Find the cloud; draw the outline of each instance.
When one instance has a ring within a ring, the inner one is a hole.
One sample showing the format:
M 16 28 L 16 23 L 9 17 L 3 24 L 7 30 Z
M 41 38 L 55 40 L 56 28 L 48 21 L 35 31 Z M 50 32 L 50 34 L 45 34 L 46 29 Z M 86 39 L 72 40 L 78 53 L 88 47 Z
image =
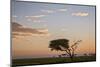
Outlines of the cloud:
M 16 18 L 19 16 L 14 15 L 11 17 Z
M 66 31 L 66 28 L 62 28 L 61 31 Z
M 42 26 L 46 27 L 49 25 L 45 24 Z
M 39 32 L 48 32 L 48 29 L 38 29 Z
M 47 16 L 45 15 L 36 15 L 32 16 L 24 16 L 27 18 L 41 18 Z
M 51 13 L 60 12 L 64 12 L 68 10 L 64 8 L 60 8 L 62 9 L 50 10 L 45 10 L 45 9 L 40 11 L 43 11 L 41 12 L 47 13 Z
M 33 33 L 29 33 L 17 32 L 12 32 L 12 34 L 16 36 L 16 35 L 21 36 L 31 36 L 32 34 Z
M 63 11 L 67 11 L 67 9 L 58 9 L 58 11 L 65 12 Z
M 36 19 L 32 19 L 28 18 L 25 20 L 30 21 L 36 23 L 47 22 L 44 20 Z
M 38 22 L 46 22 L 39 19 L 46 16 L 47 15 L 35 15 L 33 16 L 25 16 L 25 17 L 27 21 Z
M 39 22 L 45 22 L 47 21 L 40 20 L 40 19 L 49 15 L 50 14 L 58 12 L 64 12 L 68 10 L 64 8 L 60 8 L 62 9 L 51 10 L 49 9 L 45 9 L 39 10 L 44 13 L 48 13 L 49 14 L 44 14 L 36 15 L 26 16 L 24 17 L 28 20 L 26 21 Z
M 13 22 L 12 23 L 12 32 L 13 38 L 20 36 L 50 36 L 49 31 L 48 33 L 48 29 L 44 28 L 40 28 L 36 29 L 30 28 L 25 27 L 17 23 Z
M 41 10 L 42 12 L 49 13 L 54 13 L 54 11 L 52 10 Z
M 23 26 L 17 23 L 13 22 L 12 23 L 12 27 L 13 29 L 22 27 Z
M 77 13 L 72 13 L 72 16 L 79 16 L 84 17 L 82 16 L 86 16 L 90 15 L 86 12 L 75 12 Z
M 25 37 L 26 36 L 32 36 L 32 34 L 31 33 L 27 33 L 19 32 L 12 32 L 12 38 L 24 37 L 23 36 Z
M 12 15 L 11 19 L 14 23 L 16 20 L 16 18 L 19 16 L 13 15 Z
M 42 22 L 46 22 L 47 21 L 39 20 L 34 20 L 32 21 L 38 23 Z
M 27 18 L 27 21 L 33 21 L 29 18 Z

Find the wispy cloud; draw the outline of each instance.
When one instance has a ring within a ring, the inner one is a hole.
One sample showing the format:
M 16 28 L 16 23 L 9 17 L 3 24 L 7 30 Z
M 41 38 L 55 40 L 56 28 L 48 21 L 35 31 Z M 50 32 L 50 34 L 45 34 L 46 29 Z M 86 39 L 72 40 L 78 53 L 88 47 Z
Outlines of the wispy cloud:
M 25 17 L 27 21 L 38 22 L 36 23 L 41 22 L 47 22 L 43 20 L 40 20 L 40 19 L 49 15 L 50 14 L 60 12 L 66 12 L 68 10 L 65 8 L 62 8 L 58 9 L 43 9 L 39 11 L 43 12 L 43 14 L 37 15 L 25 16 Z M 45 13 L 46 13 L 46 14 L 45 15 Z
M 56 11 L 50 10 L 41 10 L 42 12 L 49 13 L 54 13 Z
M 16 18 L 19 16 L 14 15 L 13 14 L 11 19 L 14 23 L 16 20 Z
M 41 11 L 45 13 L 53 13 L 60 12 L 64 12 L 68 10 L 66 8 L 63 8 L 54 10 L 53 9 L 51 10 L 42 9 Z
M 67 31 L 66 28 L 62 28 L 61 31 Z
M 47 34 L 48 30 L 49 29 L 38 29 L 38 32 L 46 32 Z
M 11 17 L 16 18 L 19 16 L 14 15 Z
M 81 17 L 86 16 L 90 15 L 86 12 L 75 12 L 77 13 L 72 13 L 72 16 L 83 16 Z
M 58 9 L 58 11 L 65 12 L 63 11 L 67 11 L 67 9 Z
M 35 15 L 33 16 L 25 16 L 25 17 L 27 21 L 38 22 L 45 22 L 47 21 L 39 20 L 42 18 L 46 16 L 47 15 Z
M 32 16 L 24 16 L 27 18 L 41 18 L 47 16 L 45 15 L 36 15 Z
M 38 23 L 45 22 L 47 21 L 41 20 L 33 20 L 34 23 Z
M 40 28 L 36 29 L 30 28 L 25 27 L 17 23 L 12 22 L 12 34 L 14 38 L 18 36 L 50 36 L 50 32 L 49 34 L 48 29 L 44 28 Z
M 32 33 L 28 33 L 18 32 L 12 32 L 13 38 L 16 38 L 20 36 L 25 36 L 23 37 L 28 36 L 32 36 Z

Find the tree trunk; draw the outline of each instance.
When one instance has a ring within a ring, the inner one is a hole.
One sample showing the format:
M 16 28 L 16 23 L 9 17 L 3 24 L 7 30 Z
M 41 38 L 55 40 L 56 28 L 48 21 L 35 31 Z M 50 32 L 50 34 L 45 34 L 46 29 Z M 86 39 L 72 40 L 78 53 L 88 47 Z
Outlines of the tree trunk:
M 71 61 L 73 61 L 73 56 L 70 56 Z
M 70 53 L 72 52 L 67 52 L 66 50 L 66 52 L 69 56 L 72 62 L 73 60 L 74 55 L 72 54 Z

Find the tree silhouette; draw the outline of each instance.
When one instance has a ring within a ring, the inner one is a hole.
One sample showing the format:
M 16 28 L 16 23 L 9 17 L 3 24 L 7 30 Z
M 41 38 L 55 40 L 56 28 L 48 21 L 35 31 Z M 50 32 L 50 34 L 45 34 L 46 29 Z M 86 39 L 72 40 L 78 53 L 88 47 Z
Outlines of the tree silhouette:
M 67 39 L 56 39 L 58 40 L 54 40 L 50 41 L 49 48 L 51 48 L 51 51 L 55 50 L 58 51 L 65 51 L 66 53 L 66 55 L 67 53 L 73 62 L 73 58 L 75 55 L 75 51 L 78 45 L 81 41 L 81 40 L 76 41 L 75 43 L 70 46 L 69 44 L 69 40 Z

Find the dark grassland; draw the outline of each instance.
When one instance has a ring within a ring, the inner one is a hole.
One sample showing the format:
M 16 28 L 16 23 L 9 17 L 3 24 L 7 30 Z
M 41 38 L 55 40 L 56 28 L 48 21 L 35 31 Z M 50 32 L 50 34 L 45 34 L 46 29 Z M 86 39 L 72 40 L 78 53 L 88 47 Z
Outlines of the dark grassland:
M 53 58 L 55 57 L 51 58 L 37 58 L 23 59 L 13 59 L 12 61 L 12 65 L 13 67 L 17 66 L 21 66 L 34 65 L 46 64 L 50 64 L 63 63 L 68 63 L 79 62 L 83 62 L 96 61 L 96 57 L 94 56 L 82 56 L 78 57 L 75 57 L 72 62 L 71 59 L 67 57 L 63 57 L 59 58 L 57 57 Z

